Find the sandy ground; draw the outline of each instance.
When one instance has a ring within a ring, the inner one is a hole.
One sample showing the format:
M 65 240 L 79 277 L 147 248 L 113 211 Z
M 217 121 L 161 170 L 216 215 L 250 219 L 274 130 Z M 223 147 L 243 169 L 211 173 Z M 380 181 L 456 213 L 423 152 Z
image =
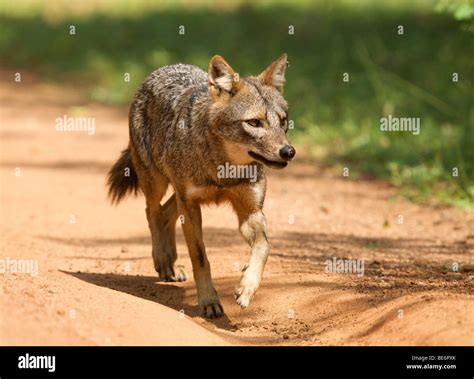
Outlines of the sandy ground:
M 105 174 L 128 140 L 127 111 L 86 103 L 74 88 L 60 88 L 39 82 L 24 75 L 21 83 L 14 83 L 11 72 L 2 71 L 0 86 L 1 112 L 1 240 L 0 263 L 31 259 L 38 263 L 38 275 L 8 272 L 0 274 L 0 344 L 114 345 L 118 344 L 165 345 L 173 344 L 340 345 L 474 345 L 473 255 L 474 217 L 459 209 L 415 205 L 398 197 L 395 190 L 384 183 L 355 181 L 328 172 L 299 158 L 285 170 L 270 173 L 265 212 L 267 216 L 271 251 L 262 285 L 249 309 L 241 310 L 234 301 L 233 292 L 250 251 L 237 231 L 235 216 L 228 206 L 203 209 L 204 234 L 215 285 L 227 314 L 219 320 L 205 320 L 198 316 L 196 293 L 193 280 L 182 283 L 160 283 L 153 268 L 150 242 L 143 197 L 129 199 L 117 207 L 111 207 L 106 198 Z M 64 115 L 95 117 L 96 134 L 55 131 L 55 119 Z M 331 258 L 364 260 L 364 275 L 325 272 L 325 261 Z M 178 227 L 177 240 L 180 260 L 190 273 L 191 267 L 182 233 Z

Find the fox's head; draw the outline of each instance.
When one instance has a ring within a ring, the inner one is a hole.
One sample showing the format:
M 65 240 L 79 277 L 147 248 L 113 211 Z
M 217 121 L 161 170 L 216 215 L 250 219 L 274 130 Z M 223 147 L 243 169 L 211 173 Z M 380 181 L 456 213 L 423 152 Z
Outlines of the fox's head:
M 212 58 L 209 64 L 208 74 L 211 105 L 209 114 L 212 132 L 221 139 L 231 163 L 236 164 L 247 164 L 257 161 L 273 168 L 283 168 L 295 155 L 295 150 L 290 144 L 286 135 L 288 128 L 288 105 L 283 96 L 283 88 L 288 55 L 284 54 L 271 64 L 259 75 L 241 78 L 221 56 L 217 55 Z

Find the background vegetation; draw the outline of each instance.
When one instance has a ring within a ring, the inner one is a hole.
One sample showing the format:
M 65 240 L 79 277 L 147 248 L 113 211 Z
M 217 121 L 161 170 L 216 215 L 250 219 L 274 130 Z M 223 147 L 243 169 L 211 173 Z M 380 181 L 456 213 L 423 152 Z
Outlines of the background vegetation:
M 294 121 L 293 139 L 306 147 L 306 151 L 324 164 L 334 168 L 350 167 L 352 177 L 382 178 L 401 188 L 402 192 L 413 199 L 425 200 L 436 196 L 440 201 L 472 207 L 474 187 L 473 32 L 472 22 L 474 9 L 471 1 L 388 0 L 384 1 L 315 0 L 311 1 L 205 1 L 197 0 L 160 2 L 140 1 L 101 1 L 89 2 L 31 1 L 2 1 L 0 8 L 0 57 L 2 67 L 34 71 L 44 80 L 56 81 L 72 89 L 85 88 L 91 99 L 119 106 L 127 106 L 139 82 L 154 69 L 162 65 L 179 62 L 192 63 L 205 68 L 210 57 L 217 53 L 222 55 L 243 75 L 257 73 L 283 52 L 289 53 L 286 94 L 291 106 L 290 118 Z M 421 134 L 380 132 L 380 118 L 390 114 L 396 117 L 421 117 Z M 131 82 L 124 81 L 124 73 L 131 73 Z M 454 166 L 459 169 L 459 177 L 452 176 Z M 178 34 L 180 25 L 185 26 L 185 35 Z M 349 73 L 349 82 L 343 82 L 343 73 Z M 68 33 L 72 24 L 76 30 L 75 36 Z M 289 25 L 294 26 L 294 36 L 288 33 Z M 458 73 L 459 81 L 453 83 L 453 73 Z M 398 34 L 400 24 L 404 33 Z

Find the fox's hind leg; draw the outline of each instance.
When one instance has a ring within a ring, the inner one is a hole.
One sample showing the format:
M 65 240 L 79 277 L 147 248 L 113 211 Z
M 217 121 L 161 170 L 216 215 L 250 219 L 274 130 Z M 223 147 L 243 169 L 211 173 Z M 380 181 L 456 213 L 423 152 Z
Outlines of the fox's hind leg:
M 187 280 L 187 274 L 182 265 L 176 263 L 177 257 L 176 241 L 175 237 L 176 231 L 176 222 L 178 218 L 178 213 L 176 200 L 176 196 L 174 193 L 162 207 L 163 218 L 165 230 L 167 234 L 171 249 L 172 253 L 172 260 L 173 264 L 174 276 L 175 281 L 183 281 Z
M 170 236 L 169 232 L 165 226 L 165 213 L 171 214 L 174 218 L 173 210 L 160 205 L 160 202 L 165 193 L 169 183 L 166 177 L 161 175 L 153 177 L 153 181 L 147 181 L 142 191 L 145 193 L 147 206 L 146 210 L 147 218 L 152 237 L 152 255 L 155 269 L 159 274 L 160 279 L 166 281 L 182 281 L 187 279 L 184 271 L 180 270 L 175 271 L 174 264 L 177 258 L 174 236 Z

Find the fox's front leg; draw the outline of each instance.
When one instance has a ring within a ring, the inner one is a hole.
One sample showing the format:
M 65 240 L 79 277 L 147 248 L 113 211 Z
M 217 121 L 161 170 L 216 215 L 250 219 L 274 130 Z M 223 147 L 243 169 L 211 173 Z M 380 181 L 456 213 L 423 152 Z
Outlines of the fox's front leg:
M 211 318 L 221 317 L 224 312 L 216 291 L 213 286 L 211 276 L 210 265 L 206 255 L 205 248 L 202 237 L 202 221 L 200 205 L 196 202 L 188 201 L 178 194 L 176 195 L 178 210 L 180 215 L 184 216 L 182 227 L 192 263 L 194 277 L 197 289 L 198 301 L 201 313 L 205 316 Z
M 266 232 L 266 220 L 261 208 L 263 203 L 264 189 L 261 192 L 262 199 L 259 199 L 258 187 L 246 196 L 239 196 L 238 200 L 232 202 L 239 219 L 239 228 L 242 235 L 251 248 L 250 257 L 248 263 L 244 269 L 239 286 L 235 289 L 235 297 L 237 302 L 242 308 L 246 308 L 254 296 L 260 284 L 267 259 L 269 250 Z
M 244 238 L 251 247 L 250 259 L 243 272 L 239 287 L 235 291 L 236 302 L 243 308 L 247 307 L 255 294 L 260 284 L 268 254 L 268 243 L 266 233 L 266 227 L 265 216 L 261 210 L 254 213 L 249 214 L 247 218 L 241 223 L 240 228 L 241 233 Z

